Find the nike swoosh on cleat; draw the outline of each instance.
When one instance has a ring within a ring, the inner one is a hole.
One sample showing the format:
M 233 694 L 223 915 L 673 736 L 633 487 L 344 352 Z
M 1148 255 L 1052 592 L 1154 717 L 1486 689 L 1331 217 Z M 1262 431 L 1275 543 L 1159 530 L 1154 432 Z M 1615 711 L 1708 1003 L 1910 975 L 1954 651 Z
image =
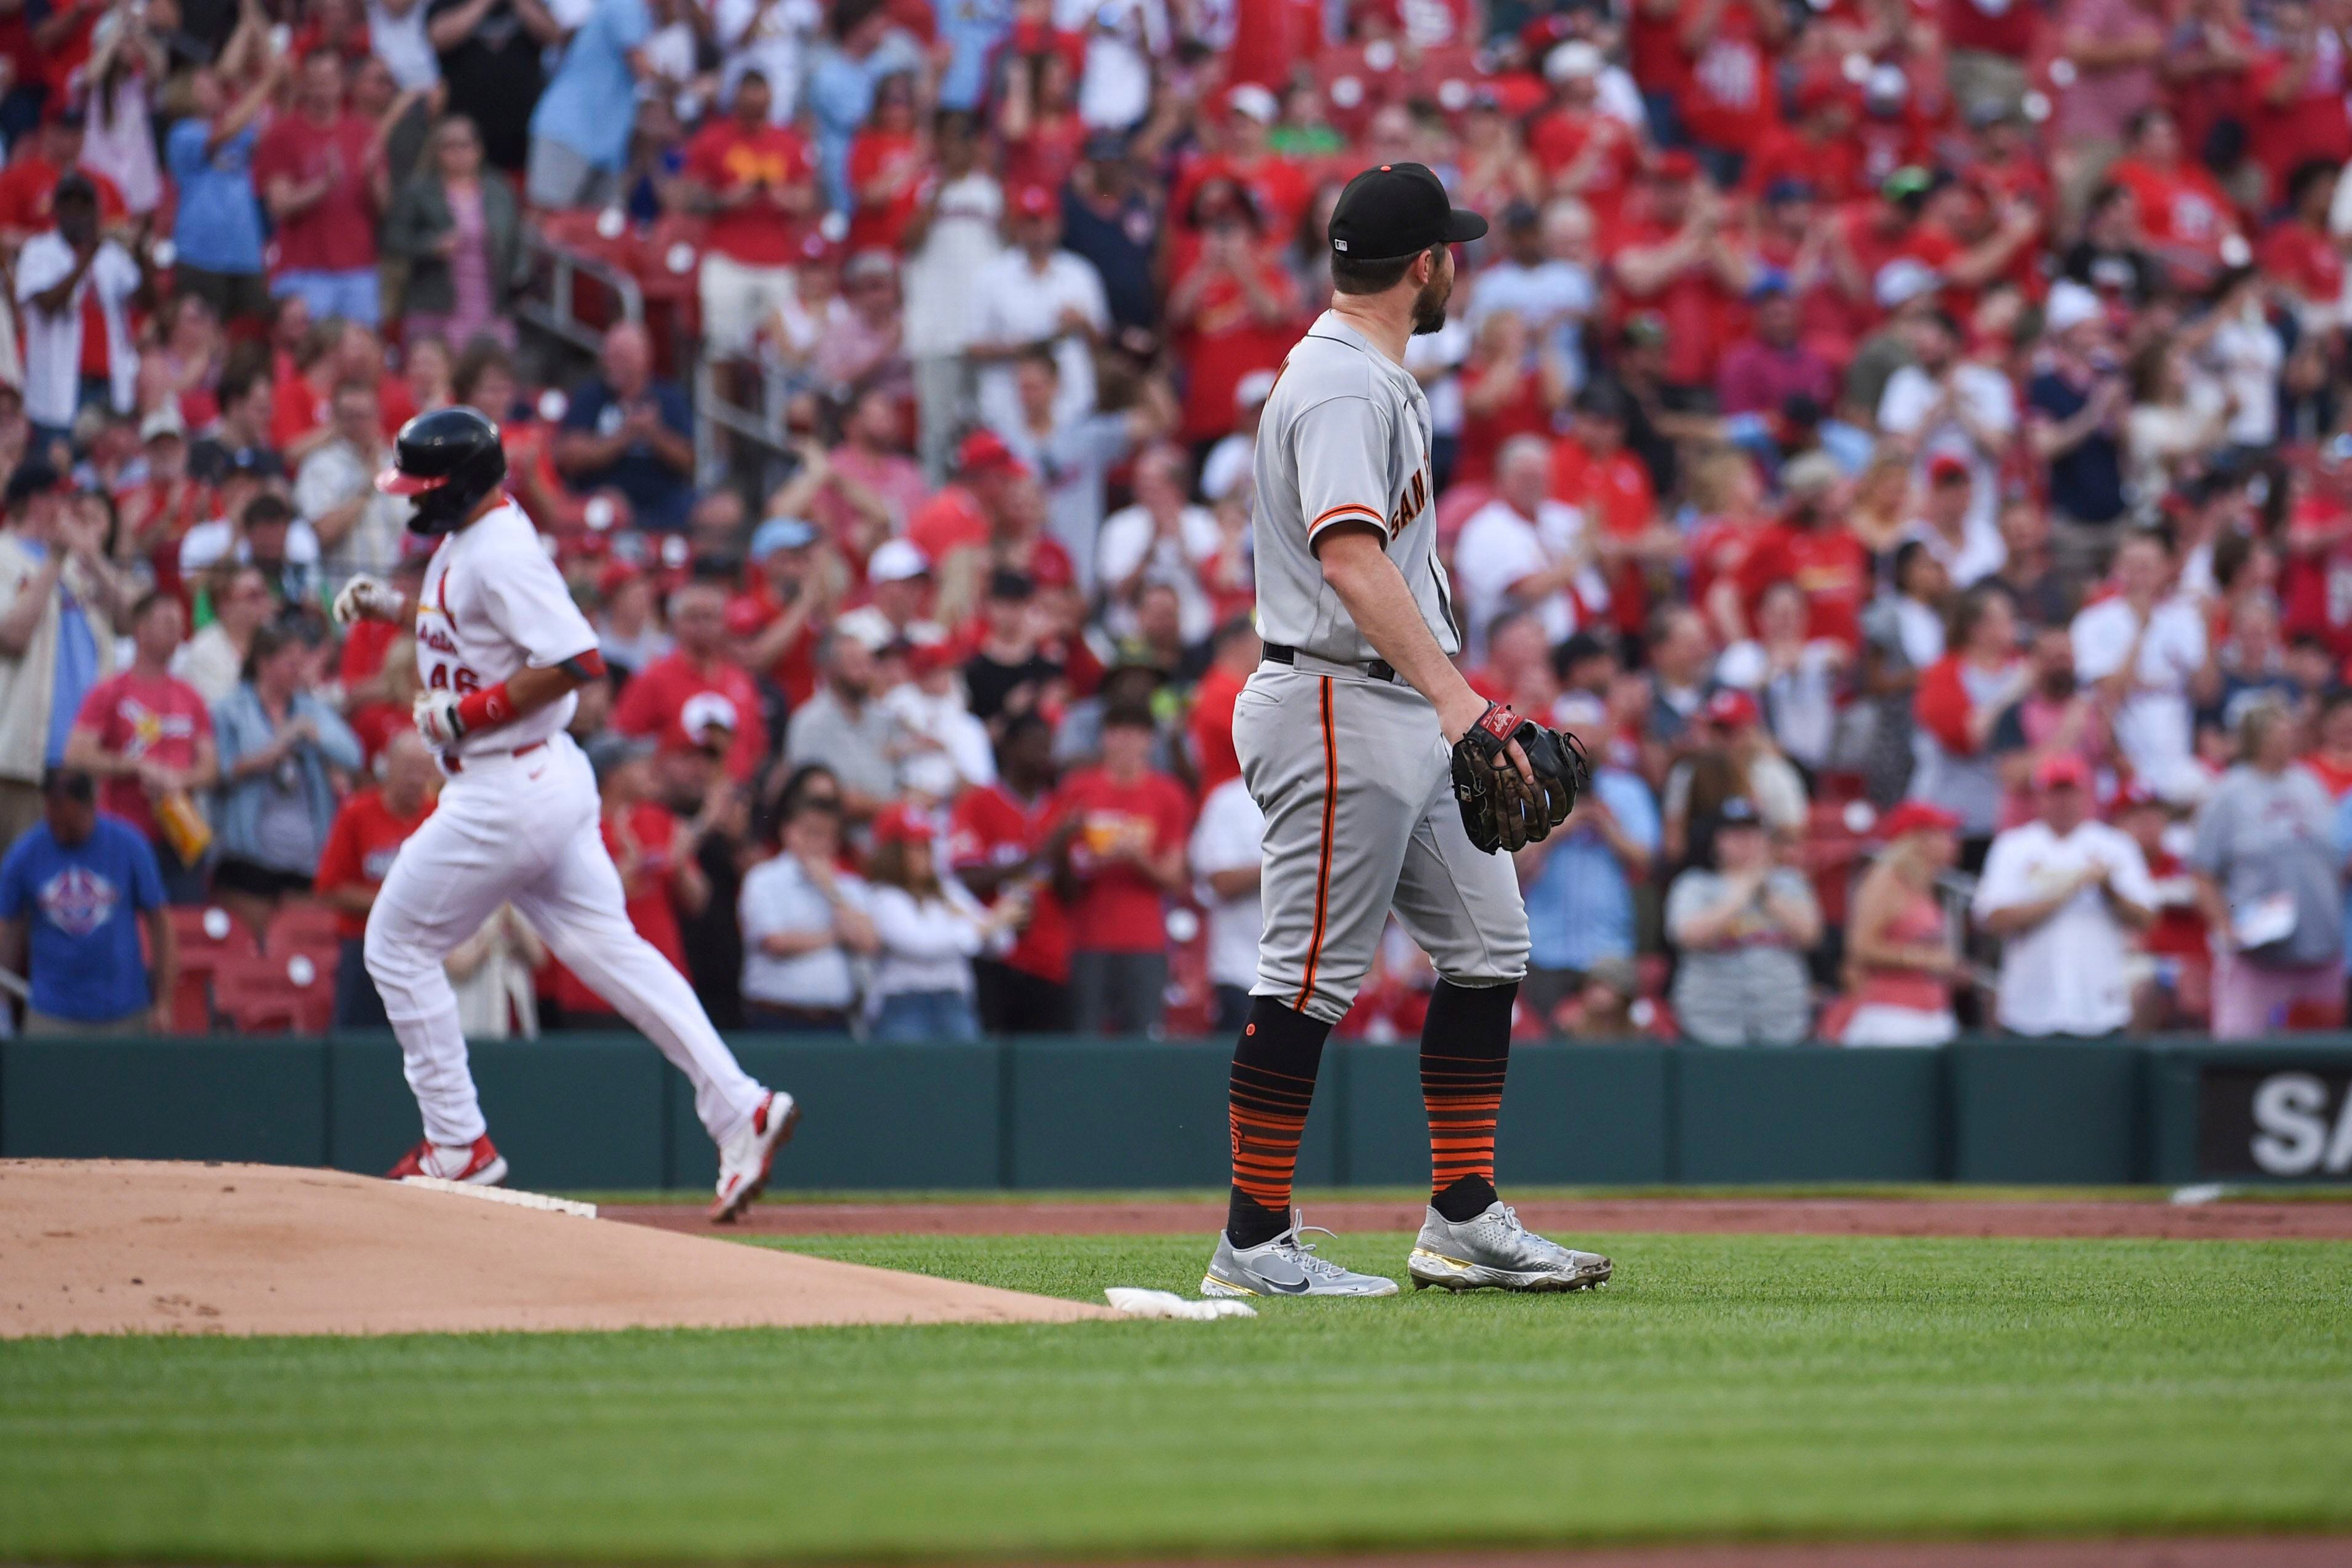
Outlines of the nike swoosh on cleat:
M 1309 1290 L 1312 1282 L 1303 1279 L 1293 1285 L 1265 1279 L 1260 1276 L 1256 1278 L 1258 1282 L 1273 1291 L 1285 1294 L 1304 1294 Z

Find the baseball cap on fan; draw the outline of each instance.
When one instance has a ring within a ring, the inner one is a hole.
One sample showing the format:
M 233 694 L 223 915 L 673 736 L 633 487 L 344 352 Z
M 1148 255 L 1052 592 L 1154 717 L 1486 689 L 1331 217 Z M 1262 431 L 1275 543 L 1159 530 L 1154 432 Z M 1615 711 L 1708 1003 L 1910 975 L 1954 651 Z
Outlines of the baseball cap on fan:
M 1350 180 L 1339 196 L 1328 233 L 1332 250 L 1352 260 L 1372 262 L 1408 258 L 1437 245 L 1468 243 L 1487 234 L 1487 220 L 1475 213 L 1453 207 L 1444 185 L 1431 170 L 1421 163 L 1404 163 L 1368 168 Z

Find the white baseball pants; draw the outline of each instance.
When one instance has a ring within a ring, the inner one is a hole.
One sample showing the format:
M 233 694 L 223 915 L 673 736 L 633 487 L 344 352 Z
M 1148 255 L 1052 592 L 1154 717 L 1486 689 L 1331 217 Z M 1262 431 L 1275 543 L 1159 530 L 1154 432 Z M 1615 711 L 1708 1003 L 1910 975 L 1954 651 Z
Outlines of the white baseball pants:
M 562 734 L 520 756 L 471 759 L 445 784 L 435 814 L 403 845 L 370 912 L 364 957 L 404 1053 L 405 1075 L 420 1106 L 425 1136 L 437 1144 L 464 1147 L 486 1133 L 453 991 L 442 966 L 445 957 L 504 903 L 512 902 L 560 960 L 658 1047 L 694 1085 L 698 1115 L 713 1140 L 723 1144 L 757 1110 L 765 1090 L 737 1064 L 684 977 L 633 928 L 625 913 L 623 884 L 600 837 L 598 798 L 589 763 L 575 743 Z

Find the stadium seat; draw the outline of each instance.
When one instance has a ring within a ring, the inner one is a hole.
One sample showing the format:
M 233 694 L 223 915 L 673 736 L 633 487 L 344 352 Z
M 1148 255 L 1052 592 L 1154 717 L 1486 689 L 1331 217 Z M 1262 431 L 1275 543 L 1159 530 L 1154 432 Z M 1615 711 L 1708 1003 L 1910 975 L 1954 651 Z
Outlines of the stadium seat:
M 334 999 L 334 980 L 332 968 L 320 966 L 307 954 L 297 953 L 289 958 L 255 954 L 227 962 L 214 973 L 214 997 L 221 1014 L 242 1032 L 320 1034 L 331 1026 Z
M 285 905 L 271 919 L 262 948 L 270 954 L 280 957 L 292 951 L 314 952 L 322 946 L 331 952 L 340 946 L 339 911 L 322 901 L 299 900 Z

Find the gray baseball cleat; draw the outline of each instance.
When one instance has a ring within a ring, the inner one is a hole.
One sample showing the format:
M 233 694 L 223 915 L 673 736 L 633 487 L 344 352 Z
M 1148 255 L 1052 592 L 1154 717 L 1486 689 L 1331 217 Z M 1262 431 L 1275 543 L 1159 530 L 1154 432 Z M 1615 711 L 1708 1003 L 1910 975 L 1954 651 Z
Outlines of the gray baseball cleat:
M 1498 1201 L 1470 1219 L 1453 1223 L 1430 1207 L 1407 1266 L 1416 1289 L 1433 1285 L 1456 1291 L 1489 1288 L 1523 1291 L 1570 1291 L 1593 1288 L 1607 1283 L 1613 1266 L 1606 1256 L 1570 1249 L 1525 1229 L 1509 1206 Z
M 1399 1287 L 1391 1279 L 1355 1273 L 1316 1255 L 1314 1246 L 1298 1240 L 1307 1229 L 1333 1235 L 1324 1228 L 1300 1226 L 1294 1210 L 1291 1228 L 1264 1244 L 1236 1249 L 1223 1231 L 1200 1289 L 1204 1297 L 1218 1298 L 1304 1296 L 1372 1298 L 1396 1296 Z

